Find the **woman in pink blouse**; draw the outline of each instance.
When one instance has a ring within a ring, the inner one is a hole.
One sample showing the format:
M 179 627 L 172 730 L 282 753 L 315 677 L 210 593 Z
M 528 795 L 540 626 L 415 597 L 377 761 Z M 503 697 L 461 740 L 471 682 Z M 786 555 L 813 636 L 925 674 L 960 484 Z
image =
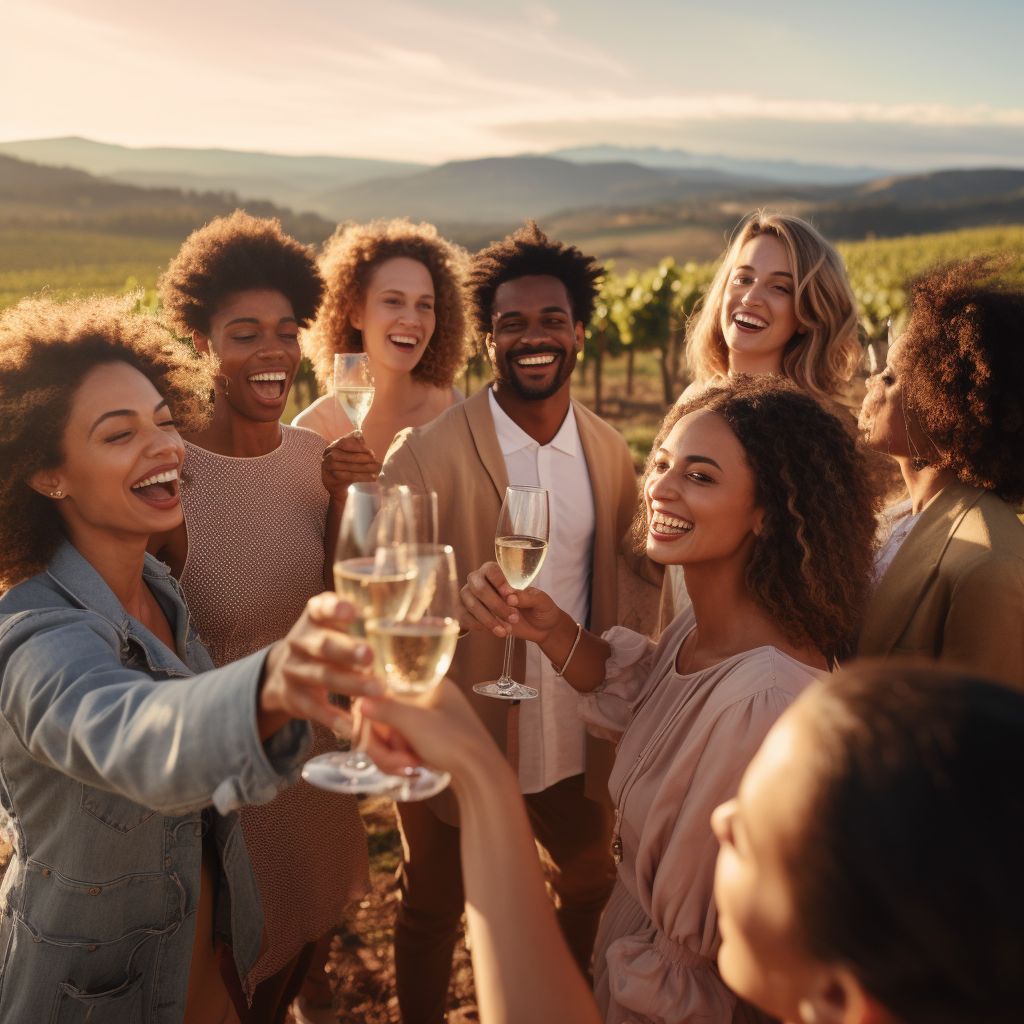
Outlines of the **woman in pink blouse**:
M 595 993 L 607 1024 L 631 1022 L 742 1021 L 762 1019 L 724 984 L 714 963 L 721 936 L 712 897 L 716 842 L 709 823 L 712 809 L 735 794 L 740 777 L 772 725 L 817 673 L 851 650 L 869 587 L 875 503 L 862 459 L 843 424 L 793 385 L 773 378 L 736 377 L 677 406 L 666 419 L 648 463 L 642 531 L 648 556 L 658 563 L 682 565 L 693 603 L 670 624 L 657 644 L 621 626 L 596 637 L 574 622 L 538 589 L 513 592 L 494 562 L 471 574 L 463 593 L 466 625 L 536 642 L 558 671 L 581 693 L 581 712 L 592 729 L 619 739 L 609 787 L 616 809 L 617 883 L 599 930 L 594 961 Z

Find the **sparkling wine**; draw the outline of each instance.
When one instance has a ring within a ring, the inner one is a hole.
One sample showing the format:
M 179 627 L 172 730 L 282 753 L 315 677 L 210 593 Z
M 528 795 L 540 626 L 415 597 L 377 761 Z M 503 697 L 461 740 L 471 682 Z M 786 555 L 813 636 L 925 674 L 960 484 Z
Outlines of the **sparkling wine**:
M 375 560 L 370 557 L 344 559 L 336 563 L 334 569 L 335 589 L 339 595 L 353 604 L 360 620 L 400 618 L 405 615 L 415 592 L 416 570 L 414 566 L 403 572 L 383 573 L 375 571 Z M 357 620 L 357 633 L 360 624 Z
M 542 567 L 548 547 L 547 541 L 534 537 L 519 535 L 498 536 L 495 542 L 496 558 L 510 585 L 516 589 L 523 589 L 530 586 Z
M 374 654 L 377 669 L 384 677 L 390 690 L 399 695 L 416 695 L 429 691 L 438 683 L 448 669 L 454 654 L 459 631 L 458 621 L 450 618 L 424 618 L 417 622 L 371 619 L 366 623 L 366 635 Z
M 363 422 L 374 400 L 375 390 L 374 386 L 354 386 L 343 385 L 335 387 L 335 395 L 349 419 L 357 430 L 361 430 Z

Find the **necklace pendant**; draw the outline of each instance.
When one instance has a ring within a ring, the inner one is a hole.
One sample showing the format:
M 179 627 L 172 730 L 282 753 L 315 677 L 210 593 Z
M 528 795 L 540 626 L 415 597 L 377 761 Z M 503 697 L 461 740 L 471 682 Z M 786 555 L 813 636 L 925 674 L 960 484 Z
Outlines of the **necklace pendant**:
M 623 857 L 623 845 L 620 835 L 616 834 L 613 838 L 611 845 L 611 852 L 614 863 L 617 865 L 621 864 Z

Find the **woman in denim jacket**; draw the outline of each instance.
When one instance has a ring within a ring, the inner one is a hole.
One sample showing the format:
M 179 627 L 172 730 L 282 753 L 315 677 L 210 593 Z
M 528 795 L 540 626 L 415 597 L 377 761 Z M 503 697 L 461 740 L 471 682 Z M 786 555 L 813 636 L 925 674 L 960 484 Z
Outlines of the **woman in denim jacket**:
M 0 888 L 0 1023 L 46 1022 L 231 1024 L 236 1018 L 237 984 L 259 952 L 263 920 L 235 809 L 244 803 L 269 800 L 293 774 L 310 739 L 304 718 L 339 727 L 328 692 L 364 693 L 377 688 L 364 674 L 369 652 L 339 634 L 351 611 L 327 594 L 314 598 L 288 637 L 272 647 L 216 671 L 192 628 L 179 588 L 161 564 L 145 553 L 149 537 L 180 522 L 179 477 L 184 452 L 176 424 L 194 425 L 208 382 L 189 355 L 148 318 L 129 314 L 112 299 L 64 305 L 35 299 L 0 315 L 0 590 L 0 772 L 0 799 L 13 827 L 16 853 Z

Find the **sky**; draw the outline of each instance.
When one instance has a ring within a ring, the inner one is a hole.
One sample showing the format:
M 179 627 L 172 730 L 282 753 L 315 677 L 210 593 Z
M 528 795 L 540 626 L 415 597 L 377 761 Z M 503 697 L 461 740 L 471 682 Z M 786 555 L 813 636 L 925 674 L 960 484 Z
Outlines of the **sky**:
M 890 0 L 693 3 L 688 0 L 491 0 L 287 0 L 134 0 L 7 0 L 0 9 L 0 141 L 73 135 L 132 146 L 170 145 L 371 157 L 427 163 L 603 143 L 661 146 L 705 153 L 917 170 L 954 166 L 1024 166 L 1024 3 L 1007 0 Z

